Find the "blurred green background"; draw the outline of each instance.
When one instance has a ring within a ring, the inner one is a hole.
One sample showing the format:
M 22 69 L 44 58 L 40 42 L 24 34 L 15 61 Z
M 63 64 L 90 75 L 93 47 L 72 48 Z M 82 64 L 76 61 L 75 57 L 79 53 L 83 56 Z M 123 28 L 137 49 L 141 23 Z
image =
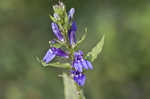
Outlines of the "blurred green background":
M 100 39 L 103 33 L 105 33 L 105 43 L 103 51 L 95 61 L 93 64 L 95 70 L 87 72 L 87 80 L 84 87 L 86 99 L 150 99 L 150 30 L 150 0 L 64 0 L 68 10 L 72 7 L 76 8 L 76 13 L 75 17 L 77 22 L 78 30 L 77 34 L 79 38 L 80 38 L 85 27 L 89 28 L 88 29 L 88 34 L 86 40 L 82 43 L 81 48 L 85 53 L 89 51 Z M 61 77 L 57 76 L 61 74 L 62 70 L 57 68 L 44 68 L 36 61 L 35 56 L 39 56 L 42 57 L 48 49 L 48 41 L 55 37 L 52 32 L 50 25 L 51 21 L 49 18 L 49 13 L 54 13 L 51 9 L 52 5 L 56 3 L 56 0 L 0 0 L 0 99 L 64 99 L 63 88 L 63 82 Z

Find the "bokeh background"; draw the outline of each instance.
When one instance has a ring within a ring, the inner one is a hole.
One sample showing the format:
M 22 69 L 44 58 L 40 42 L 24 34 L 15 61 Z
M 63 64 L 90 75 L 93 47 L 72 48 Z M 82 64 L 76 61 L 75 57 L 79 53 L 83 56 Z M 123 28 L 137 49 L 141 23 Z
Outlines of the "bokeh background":
M 64 2 L 67 6 L 67 11 L 72 7 L 76 8 L 76 13 L 75 18 L 77 22 L 78 28 L 77 36 L 78 34 L 79 39 L 83 33 L 85 27 L 89 28 L 88 29 L 88 34 L 86 40 L 82 44 L 80 48 L 86 53 L 98 42 L 105 32 L 105 43 L 104 48 L 102 52 L 98 57 L 93 64 L 95 70 L 87 72 L 87 80 L 85 85 L 83 89 L 85 90 L 85 96 L 89 99 L 150 99 L 150 30 L 150 0 L 64 0 Z M 57 76 L 64 70 L 56 68 L 44 68 L 36 61 L 35 56 L 39 56 L 42 57 L 48 49 L 48 41 L 55 37 L 52 32 L 50 25 L 51 21 L 49 18 L 49 13 L 53 13 L 51 8 L 58 0 L 0 0 L 0 99 L 64 99 L 63 88 L 63 83 L 62 78 Z

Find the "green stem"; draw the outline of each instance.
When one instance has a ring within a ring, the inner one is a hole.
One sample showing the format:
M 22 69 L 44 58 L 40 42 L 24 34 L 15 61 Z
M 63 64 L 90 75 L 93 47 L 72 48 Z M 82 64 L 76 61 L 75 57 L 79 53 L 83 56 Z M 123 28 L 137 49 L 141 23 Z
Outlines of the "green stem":
M 79 87 L 76 83 L 76 86 L 78 91 L 79 99 L 82 99 L 81 90 L 80 85 Z

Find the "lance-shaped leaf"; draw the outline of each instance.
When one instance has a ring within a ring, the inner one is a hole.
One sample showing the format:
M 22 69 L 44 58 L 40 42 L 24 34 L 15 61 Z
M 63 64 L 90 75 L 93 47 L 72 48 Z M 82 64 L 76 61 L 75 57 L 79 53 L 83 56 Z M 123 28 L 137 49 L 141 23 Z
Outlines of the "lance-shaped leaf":
M 92 51 L 88 53 L 87 56 L 88 57 L 90 57 L 90 60 L 93 62 L 101 52 L 103 48 L 104 42 L 104 34 L 102 38 L 99 42 L 98 42 L 96 46 L 91 50 Z
M 78 88 L 80 87 L 77 87 L 77 86 L 73 79 L 65 73 L 63 73 L 64 87 L 64 89 L 65 99 L 85 99 L 85 96 L 83 95 L 83 91 Z
M 43 60 L 41 60 L 37 57 L 36 56 L 37 61 L 44 67 L 51 66 L 51 67 L 64 68 L 70 68 L 71 67 L 69 63 L 60 63 L 58 62 L 46 64 Z

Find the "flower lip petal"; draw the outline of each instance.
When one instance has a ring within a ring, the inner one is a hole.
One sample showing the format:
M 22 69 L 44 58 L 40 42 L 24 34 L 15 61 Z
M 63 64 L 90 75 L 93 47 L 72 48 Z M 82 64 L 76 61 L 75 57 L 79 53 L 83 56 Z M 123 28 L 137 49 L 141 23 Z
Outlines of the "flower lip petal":
M 86 76 L 83 74 L 81 74 L 80 79 L 80 86 L 83 86 L 85 84 Z
M 49 49 L 43 59 L 44 63 L 45 61 L 47 65 L 53 58 L 54 60 L 55 55 L 56 56 L 52 49 Z
M 47 61 L 45 61 L 47 65 L 51 60 L 53 60 L 54 59 L 56 55 L 54 53 L 50 55 L 49 56 L 46 60 Z
M 83 72 L 82 65 L 82 63 L 80 62 L 78 62 L 78 70 L 79 72 Z
M 78 68 L 78 63 L 76 62 L 74 62 L 73 66 L 77 72 L 78 70 L 79 66 Z
M 80 72 L 84 71 L 82 69 L 82 66 L 80 62 L 74 62 L 73 67 L 74 67 L 76 71 Z
M 74 70 L 72 70 L 70 71 L 73 78 L 76 83 L 80 86 L 84 86 L 86 78 L 86 76 L 81 72 Z
M 81 61 L 83 68 L 86 68 L 84 69 L 88 70 L 88 67 L 86 62 L 83 58 Z
M 91 61 L 90 63 L 87 59 L 86 62 L 88 66 L 92 71 L 93 69 L 93 65 L 92 67 Z
M 72 75 L 75 76 L 73 78 L 76 83 L 80 86 L 84 86 L 86 78 L 86 76 L 82 73 L 80 73 L 76 75 Z
M 51 50 L 49 49 L 46 53 L 43 59 L 44 62 L 48 57 L 50 53 L 51 55 Z

